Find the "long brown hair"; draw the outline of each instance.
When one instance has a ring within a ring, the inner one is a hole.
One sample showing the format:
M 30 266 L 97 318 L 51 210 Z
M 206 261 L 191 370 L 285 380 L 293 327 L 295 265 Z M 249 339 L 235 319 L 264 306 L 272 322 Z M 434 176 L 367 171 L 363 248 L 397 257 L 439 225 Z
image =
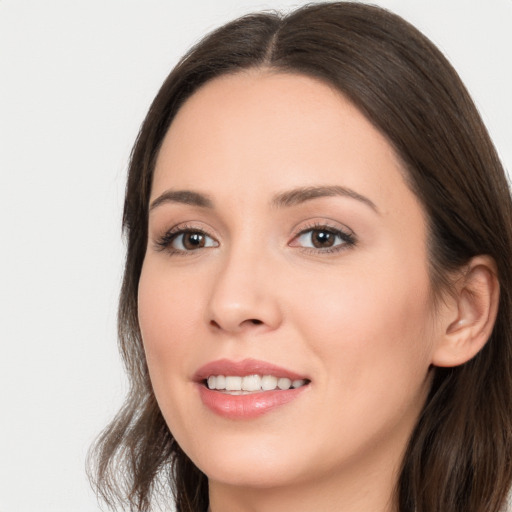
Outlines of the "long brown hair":
M 207 479 L 180 449 L 166 425 L 155 400 L 145 360 L 137 316 L 137 289 L 147 242 L 148 203 L 155 160 L 164 137 L 178 109 L 201 85 L 220 75 L 254 67 L 264 67 L 316 77 L 337 88 L 388 138 L 408 169 L 407 181 L 423 204 L 429 221 L 429 253 L 433 291 L 447 287 L 447 274 L 478 254 L 488 254 L 496 261 L 501 289 L 499 312 L 491 338 L 477 356 L 458 368 L 436 368 L 433 385 L 405 455 L 396 491 L 399 512 L 498 512 L 512 480 L 512 304 L 511 300 L 512 282 L 512 209 L 507 180 L 490 138 L 467 92 L 453 68 L 431 42 L 403 19 L 381 8 L 350 2 L 331 2 L 306 6 L 284 16 L 272 12 L 245 16 L 218 29 L 189 51 L 167 78 L 156 97 L 143 124 L 132 153 L 125 199 L 123 225 L 127 240 L 127 257 L 119 309 L 119 340 L 131 387 L 124 406 L 98 440 L 91 454 L 92 471 L 97 490 L 112 508 L 118 502 L 124 510 L 149 511 L 156 492 L 174 493 L 178 512 L 204 512 L 208 504 Z

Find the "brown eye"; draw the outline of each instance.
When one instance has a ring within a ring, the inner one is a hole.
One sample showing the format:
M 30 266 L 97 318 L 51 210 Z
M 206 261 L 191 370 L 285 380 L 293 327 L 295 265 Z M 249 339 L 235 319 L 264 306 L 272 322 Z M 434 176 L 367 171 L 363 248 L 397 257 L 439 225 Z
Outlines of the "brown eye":
M 203 247 L 205 246 L 205 237 L 202 233 L 196 232 L 187 233 L 183 234 L 182 242 L 184 249 L 191 250 Z
M 218 245 L 216 241 L 201 231 L 182 231 L 174 235 L 170 245 L 175 250 L 184 252 L 191 251 L 208 247 L 214 247 Z
M 298 237 L 299 245 L 306 247 L 321 249 L 330 248 L 343 243 L 343 240 L 339 233 L 323 228 L 316 229 L 311 229 L 304 232 Z
M 347 246 L 353 246 L 355 243 L 355 239 L 353 234 L 344 232 L 334 228 L 320 226 L 313 228 L 307 229 L 301 232 L 290 245 L 311 249 L 315 249 L 319 251 L 332 249 L 332 251 L 341 249 Z
M 312 230 L 310 237 L 313 247 L 318 248 L 322 248 L 331 247 L 335 244 L 336 235 L 330 231 L 322 230 Z

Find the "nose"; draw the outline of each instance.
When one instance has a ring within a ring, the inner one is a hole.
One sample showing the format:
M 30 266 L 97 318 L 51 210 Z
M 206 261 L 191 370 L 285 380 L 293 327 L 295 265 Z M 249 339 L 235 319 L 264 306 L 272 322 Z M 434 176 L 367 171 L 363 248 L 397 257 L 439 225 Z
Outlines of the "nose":
M 261 255 L 257 255 L 248 250 L 231 253 L 224 262 L 212 285 L 207 311 L 207 321 L 213 329 L 233 334 L 254 331 L 263 332 L 275 329 L 281 324 L 282 318 L 278 295 L 278 289 L 274 286 L 276 269 L 270 262 Z

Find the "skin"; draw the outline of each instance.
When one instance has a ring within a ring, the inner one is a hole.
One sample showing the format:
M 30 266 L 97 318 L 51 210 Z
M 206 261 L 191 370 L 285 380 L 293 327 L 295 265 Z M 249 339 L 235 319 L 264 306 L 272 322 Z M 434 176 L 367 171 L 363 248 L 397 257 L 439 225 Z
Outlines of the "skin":
M 428 269 L 426 220 L 421 204 L 405 183 L 403 166 L 384 136 L 340 93 L 310 77 L 259 70 L 214 79 L 194 94 L 179 111 L 166 136 L 158 157 L 151 194 L 152 203 L 168 190 L 189 190 L 209 196 L 212 208 L 165 200 L 150 211 L 148 247 L 139 284 L 139 319 L 154 393 L 171 432 L 185 452 L 209 478 L 211 511 L 312 511 L 374 512 L 395 510 L 393 491 L 405 448 L 431 384 L 431 364 L 446 331 L 443 313 L 434 312 Z M 204 363 L 223 358 L 264 360 L 307 376 L 312 382 L 297 399 L 257 418 L 236 420 L 218 416 L 202 404 L 193 375 Z M 355 192 L 369 201 L 343 195 L 319 197 L 291 205 L 272 205 L 275 195 L 300 187 L 338 186 Z M 170 229 L 177 227 L 206 233 L 206 247 L 185 251 L 180 236 L 165 248 L 157 244 Z M 354 245 L 335 237 L 335 250 L 312 247 L 312 229 L 321 226 L 353 233 Z

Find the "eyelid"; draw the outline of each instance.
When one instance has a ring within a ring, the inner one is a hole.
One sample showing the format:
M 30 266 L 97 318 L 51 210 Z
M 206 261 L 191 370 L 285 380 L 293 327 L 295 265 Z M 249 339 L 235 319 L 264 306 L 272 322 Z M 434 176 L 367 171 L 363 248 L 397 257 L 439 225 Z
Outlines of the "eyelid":
M 300 223 L 296 225 L 293 229 L 293 233 L 292 237 L 295 238 L 300 235 L 308 231 L 313 230 L 323 229 L 332 231 L 336 232 L 338 231 L 348 236 L 355 236 L 354 231 L 346 225 L 334 220 L 325 218 L 319 218 L 317 219 L 311 219 Z
M 294 229 L 294 233 L 287 245 L 291 247 L 296 247 L 306 252 L 311 252 L 317 254 L 335 252 L 346 249 L 357 244 L 357 239 L 352 229 L 336 221 L 325 219 L 312 220 L 305 224 L 303 223 Z M 206 249 L 218 247 L 220 243 L 217 236 L 210 233 L 214 230 L 192 222 L 183 222 L 175 225 L 168 229 L 162 234 L 155 237 L 153 241 L 155 250 L 159 252 L 167 251 L 171 254 L 184 255 L 190 255 L 195 253 L 202 249 Z M 322 230 L 330 232 L 341 238 L 342 242 L 330 247 L 307 247 L 294 243 L 302 236 L 311 231 L 320 231 Z M 212 240 L 214 243 L 209 245 L 187 250 L 178 249 L 170 246 L 179 235 L 190 233 L 199 233 Z
M 325 220 L 315 220 L 296 229 L 292 239 L 288 244 L 289 246 L 299 248 L 306 252 L 311 252 L 316 254 L 321 253 L 337 252 L 356 245 L 357 239 L 353 230 L 348 227 L 337 222 Z M 331 247 L 320 248 L 310 247 L 305 247 L 297 244 L 295 245 L 292 243 L 297 240 L 302 236 L 311 231 L 323 231 L 321 230 L 330 232 L 340 237 L 344 242 Z
M 154 239 L 154 249 L 159 252 L 163 251 L 167 251 L 172 254 L 189 255 L 201 249 L 207 249 L 211 247 L 219 247 L 219 242 L 216 237 L 211 234 L 208 230 L 193 223 L 186 222 L 184 223 L 180 223 L 175 225 Z M 181 235 L 187 233 L 199 233 L 209 238 L 215 242 L 215 246 L 199 247 L 194 250 L 182 250 L 171 247 L 171 245 L 175 239 Z

